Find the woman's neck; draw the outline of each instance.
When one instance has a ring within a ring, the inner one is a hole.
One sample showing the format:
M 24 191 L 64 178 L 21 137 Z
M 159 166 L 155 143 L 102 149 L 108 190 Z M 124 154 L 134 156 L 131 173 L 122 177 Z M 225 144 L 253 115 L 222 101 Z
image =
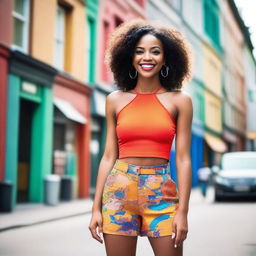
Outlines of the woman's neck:
M 146 93 L 151 92 L 155 90 L 161 86 L 159 79 L 160 78 L 155 79 L 149 78 L 143 78 L 139 77 L 136 85 L 136 88 L 139 88 L 139 91 L 143 93 Z

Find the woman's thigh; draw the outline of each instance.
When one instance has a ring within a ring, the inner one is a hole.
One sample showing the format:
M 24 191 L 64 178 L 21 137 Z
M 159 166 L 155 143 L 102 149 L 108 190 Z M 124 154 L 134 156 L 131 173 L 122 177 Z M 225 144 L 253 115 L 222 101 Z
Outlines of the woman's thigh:
M 151 237 L 148 238 L 154 252 L 155 256 L 182 256 L 183 254 L 183 245 L 182 245 L 179 247 L 175 248 L 174 245 L 174 240 L 170 238 L 172 237 L 170 236 L 162 236 L 164 237 L 159 237 L 155 238 Z
M 107 256 L 135 256 L 136 254 L 137 236 L 131 236 L 117 235 L 107 234 L 103 234 L 104 238 L 104 240 Z

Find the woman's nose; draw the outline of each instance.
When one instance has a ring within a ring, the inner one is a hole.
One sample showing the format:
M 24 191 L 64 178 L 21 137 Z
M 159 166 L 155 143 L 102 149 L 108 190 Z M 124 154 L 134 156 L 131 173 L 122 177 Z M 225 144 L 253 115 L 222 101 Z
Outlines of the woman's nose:
M 146 60 L 151 60 L 152 58 L 151 54 L 149 53 L 151 52 L 145 52 L 144 57 L 143 55 L 145 61 Z

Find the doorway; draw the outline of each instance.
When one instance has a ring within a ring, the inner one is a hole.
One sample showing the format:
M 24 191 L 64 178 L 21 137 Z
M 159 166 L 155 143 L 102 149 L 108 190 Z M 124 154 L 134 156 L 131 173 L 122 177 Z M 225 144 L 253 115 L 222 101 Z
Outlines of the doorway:
M 32 102 L 27 100 L 21 99 L 20 102 L 19 128 L 18 151 L 18 163 L 17 186 L 17 202 L 29 202 L 29 187 L 30 177 L 31 155 L 31 149 L 32 127 L 32 120 L 33 116 L 36 106 L 36 104 Z

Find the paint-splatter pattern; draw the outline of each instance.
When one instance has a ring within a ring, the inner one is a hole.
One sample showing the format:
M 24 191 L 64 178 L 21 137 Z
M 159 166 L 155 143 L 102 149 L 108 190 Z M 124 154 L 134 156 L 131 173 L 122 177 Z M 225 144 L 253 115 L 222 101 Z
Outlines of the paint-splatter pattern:
M 177 188 L 169 173 L 163 174 L 139 174 L 127 173 L 118 169 L 114 166 L 107 178 L 104 188 L 102 199 L 103 229 L 104 233 L 134 236 L 140 235 L 141 236 L 158 237 L 172 234 L 172 222 L 177 210 L 179 197 Z

